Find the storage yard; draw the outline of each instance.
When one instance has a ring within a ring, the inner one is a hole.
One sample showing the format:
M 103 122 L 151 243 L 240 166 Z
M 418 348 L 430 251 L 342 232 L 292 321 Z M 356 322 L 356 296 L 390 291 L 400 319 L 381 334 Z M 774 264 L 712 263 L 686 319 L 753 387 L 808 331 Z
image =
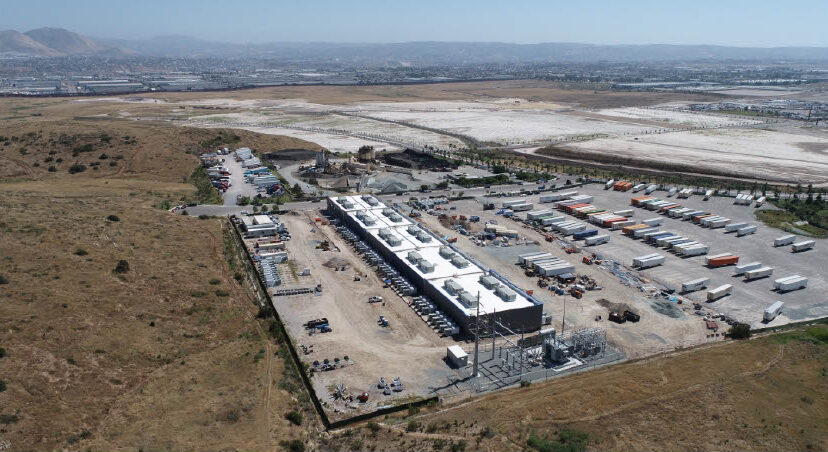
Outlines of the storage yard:
M 541 195 L 531 195 L 519 199 L 525 203 L 533 203 L 536 209 L 547 208 L 553 212 L 549 219 L 541 219 L 540 223 L 558 237 L 565 235 L 567 240 L 587 254 L 595 254 L 629 268 L 637 266 L 641 277 L 666 290 L 675 292 L 672 302 L 677 302 L 679 296 L 690 303 L 701 303 L 705 311 L 723 314 L 756 327 L 762 326 L 763 311 L 778 299 L 785 303 L 784 313 L 774 320 L 773 325 L 821 317 L 828 314 L 828 305 L 824 298 L 828 290 L 828 283 L 820 269 L 824 261 L 823 240 L 794 236 L 758 223 L 753 216 L 755 200 L 748 205 L 736 204 L 736 198 L 711 196 L 706 202 L 703 194 L 695 194 L 683 199 L 668 196 L 668 191 L 654 191 L 649 196 L 663 200 L 657 208 L 631 207 L 631 198 L 646 197 L 645 192 L 606 190 L 600 185 L 594 184 L 578 188 L 578 193 L 589 202 L 571 203 L 562 211 L 554 207 L 554 203 L 540 203 Z M 696 290 L 681 294 L 682 285 L 709 278 L 704 287 L 714 289 L 727 284 L 732 285 L 732 293 L 707 304 L 707 290 Z M 795 276 L 806 287 L 782 291 L 773 286 L 777 280 Z M 582 231 L 587 229 L 596 230 L 593 236 L 609 236 L 603 244 L 585 247 L 587 239 Z M 538 237 L 493 212 L 491 218 L 529 237 Z M 457 212 L 479 209 L 476 200 L 458 202 Z M 683 209 L 700 217 L 698 223 L 689 217 L 684 220 L 678 213 Z M 510 198 L 489 198 L 492 203 L 505 206 L 510 204 Z M 584 217 L 588 215 L 603 219 L 600 227 Z M 583 241 L 573 240 L 578 233 Z M 706 263 L 713 257 L 712 266 Z

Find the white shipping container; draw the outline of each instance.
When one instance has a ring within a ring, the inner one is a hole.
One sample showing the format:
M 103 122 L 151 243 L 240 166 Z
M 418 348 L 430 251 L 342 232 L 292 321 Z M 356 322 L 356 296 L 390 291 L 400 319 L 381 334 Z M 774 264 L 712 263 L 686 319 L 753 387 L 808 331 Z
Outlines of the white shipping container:
M 672 235 L 674 236 L 669 236 L 660 238 L 656 240 L 656 244 L 661 247 L 665 246 L 673 242 L 684 239 L 684 237 L 678 236 Z
M 730 221 L 731 220 L 726 218 L 722 218 L 709 222 L 709 226 L 711 229 L 715 229 L 725 227 Z
M 522 204 L 516 204 L 511 206 L 512 211 L 516 212 L 523 211 L 528 211 L 532 209 L 533 208 L 533 204 L 529 203 L 524 203 Z
M 710 302 L 717 300 L 723 297 L 732 293 L 732 288 L 733 286 L 729 284 L 726 284 L 710 290 L 709 290 L 707 294 L 707 301 Z
M 646 184 L 637 184 L 632 189 L 634 193 L 640 192 L 642 190 L 646 188 Z
M 762 267 L 761 262 L 752 262 L 747 264 L 736 265 L 734 269 L 734 275 L 741 275 L 748 271 L 757 269 Z
M 610 236 L 606 234 L 601 234 L 603 235 L 598 235 L 586 238 L 584 243 L 588 246 L 593 246 L 609 242 L 610 240 Z
M 658 256 L 660 257 L 655 257 L 641 261 L 638 266 L 640 269 L 644 269 L 654 267 L 662 264 L 665 262 L 665 258 L 662 256 Z
M 658 186 L 653 184 L 648 186 L 645 191 L 646 194 L 650 194 L 655 191 L 658 187 L 656 187 Z
M 709 252 L 709 246 L 705 245 L 696 245 L 691 247 L 682 249 L 680 252 L 681 255 L 686 256 L 694 256 L 703 255 Z
M 642 228 L 640 229 L 635 229 L 633 232 L 633 237 L 636 238 L 640 238 L 644 236 L 646 234 L 650 232 L 657 232 L 659 228 Z
M 682 284 L 682 292 L 685 293 L 701 289 L 707 287 L 710 282 L 710 278 L 701 278 L 683 283 Z
M 757 230 L 757 226 L 755 225 L 751 225 L 744 227 L 737 230 L 737 236 L 741 237 L 742 236 L 755 233 Z
M 732 232 L 737 230 L 743 227 L 748 226 L 748 223 L 742 222 L 738 222 L 740 223 L 732 223 L 725 226 L 725 231 L 728 232 Z
M 604 188 L 605 190 L 609 190 L 614 185 L 615 181 L 614 179 L 611 179 L 605 183 L 605 187 Z
M 791 247 L 793 252 L 798 252 L 808 250 L 814 248 L 815 242 L 812 240 L 806 240 L 808 241 L 803 241 L 795 243 L 793 243 Z
M 776 318 L 782 311 L 784 304 L 782 301 L 777 301 L 774 303 L 764 311 L 763 318 L 764 323 L 770 322 Z
M 612 213 L 618 216 L 631 217 L 635 214 L 633 209 L 627 209 L 625 210 L 620 210 Z
M 764 266 L 757 269 L 746 271 L 744 274 L 746 280 L 751 280 L 770 276 L 773 272 L 774 269 L 772 267 Z
M 806 288 L 808 282 L 808 278 L 797 275 L 786 278 L 777 279 L 774 283 L 774 288 L 781 292 L 786 292 Z
M 783 246 L 791 244 L 796 240 L 796 236 L 794 235 L 786 235 L 776 238 L 774 241 L 774 246 L 776 247 Z
M 645 220 L 641 223 L 648 225 L 649 226 L 658 226 L 662 224 L 663 224 L 663 218 L 652 218 L 650 219 Z
M 637 223 L 633 220 L 630 220 L 626 221 L 613 222 L 610 228 L 612 230 L 618 230 L 623 228 L 629 226 L 635 225 Z

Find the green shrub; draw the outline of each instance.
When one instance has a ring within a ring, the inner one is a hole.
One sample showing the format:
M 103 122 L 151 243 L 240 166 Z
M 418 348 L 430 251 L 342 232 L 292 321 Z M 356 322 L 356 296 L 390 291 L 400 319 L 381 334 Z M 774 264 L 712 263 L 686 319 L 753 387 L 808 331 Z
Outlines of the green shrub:
M 6 382 L 0 379 L 0 392 L 5 392 L 7 388 Z
M 3 284 L 8 284 L 8 280 L 5 276 L 1 275 L 0 276 L 0 285 Z
M 79 164 L 75 164 L 71 165 L 68 170 L 69 174 L 74 174 L 82 172 L 86 170 L 87 169 L 85 165 Z
M 742 323 L 740 323 L 731 327 L 728 334 L 731 338 L 736 339 L 746 339 L 750 337 L 751 333 L 750 325 Z
M 49 166 L 48 171 L 51 172 L 56 172 L 57 170 L 58 169 L 54 166 Z
M 6 352 L 5 348 L 0 347 L 0 358 L 4 358 L 6 356 Z
M 105 218 L 110 221 L 112 222 L 116 222 L 120 221 L 119 217 L 115 215 L 109 215 Z
M 114 270 L 113 271 L 120 274 L 127 273 L 130 269 L 129 263 L 125 260 L 119 260 Z
M 210 285 L 217 285 L 221 283 L 222 282 L 218 279 L 214 279 L 216 278 L 212 279 L 209 282 Z
M 588 436 L 586 433 L 572 430 L 564 430 L 557 434 L 557 438 L 554 440 L 537 436 L 534 433 L 530 434 L 526 444 L 539 452 L 580 452 L 585 451 L 588 441 Z
M 302 441 L 297 439 L 291 440 L 284 440 L 280 441 L 280 446 L 282 446 L 286 451 L 291 452 L 305 452 L 305 447 Z
M 296 410 L 292 410 L 285 414 L 285 419 L 298 426 L 302 424 L 303 418 L 302 413 Z
M 416 421 L 412 420 L 407 423 L 406 427 L 406 431 L 409 432 L 413 432 L 417 431 L 421 428 L 421 424 Z
M 220 289 L 214 291 L 215 295 L 221 297 L 226 297 L 230 295 L 230 294 L 228 291 Z
M 73 253 L 78 256 L 83 256 L 88 255 L 88 252 L 86 250 L 79 248 Z

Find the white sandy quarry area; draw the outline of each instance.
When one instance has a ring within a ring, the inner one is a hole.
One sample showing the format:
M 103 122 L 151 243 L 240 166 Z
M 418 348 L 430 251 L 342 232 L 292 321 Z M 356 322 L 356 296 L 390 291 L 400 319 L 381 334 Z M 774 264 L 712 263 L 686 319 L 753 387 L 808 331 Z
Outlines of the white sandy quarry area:
M 742 129 L 717 129 L 677 132 L 654 135 L 638 136 L 636 141 L 633 137 L 600 139 L 570 145 L 571 148 L 619 156 L 656 160 L 709 167 L 736 175 L 819 183 L 828 183 L 828 139 L 824 138 L 748 128 Z
M 482 110 L 466 111 L 422 111 L 418 112 L 400 111 L 372 112 L 371 116 L 391 120 L 408 122 L 417 125 L 446 130 L 456 133 L 467 135 L 482 141 L 489 141 L 510 144 L 552 140 L 569 136 L 602 134 L 619 135 L 642 133 L 656 128 L 599 119 L 589 118 L 548 111 L 498 111 Z
M 699 113 L 659 108 L 625 107 L 626 108 L 605 109 L 598 112 L 603 115 L 624 118 L 638 119 L 652 121 L 665 122 L 665 126 L 672 124 L 678 124 L 696 127 L 718 127 L 757 124 L 762 122 L 758 120 L 740 117 Z
M 389 151 L 401 149 L 387 143 L 343 135 L 315 132 L 309 132 L 291 129 L 247 126 L 236 128 L 260 133 L 293 137 L 316 143 L 332 152 L 354 152 L 364 145 L 372 146 L 378 150 L 385 150 Z
M 323 129 L 317 132 L 330 131 L 339 131 L 351 134 L 360 135 L 365 134 L 414 144 L 427 145 L 443 148 L 448 148 L 452 145 L 462 148 L 463 144 L 459 139 L 433 132 L 375 120 L 339 114 L 316 115 L 286 114 L 279 112 L 266 112 L 253 111 L 242 113 L 205 115 L 192 118 L 190 122 L 194 125 L 215 125 L 233 123 L 241 123 L 245 126 L 277 126 L 280 131 L 285 127 Z M 370 139 L 370 137 L 357 137 L 359 138 Z

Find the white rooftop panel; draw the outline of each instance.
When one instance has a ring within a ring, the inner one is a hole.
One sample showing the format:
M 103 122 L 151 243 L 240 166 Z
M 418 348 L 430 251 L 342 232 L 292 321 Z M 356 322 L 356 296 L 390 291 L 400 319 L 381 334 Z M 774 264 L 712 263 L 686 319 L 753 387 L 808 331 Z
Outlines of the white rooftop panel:
M 483 286 L 479 281 L 479 273 L 463 275 L 451 278 L 430 279 L 429 283 L 442 293 L 468 315 L 473 316 L 476 314 L 476 308 L 467 308 L 452 295 L 445 291 L 443 284 L 446 279 L 453 279 L 461 285 L 464 290 L 476 296 L 479 292 L 480 298 L 480 313 L 501 312 L 508 310 L 529 307 L 533 305 L 529 300 L 519 294 L 516 295 L 516 299 L 510 302 L 506 302 L 492 291 Z
M 475 274 L 478 278 L 484 271 L 470 262 L 466 267 L 462 268 L 453 265 L 451 261 L 444 258 L 439 254 L 439 247 L 435 246 L 430 246 L 417 249 L 422 258 L 434 264 L 434 272 L 424 273 L 417 268 L 414 268 L 414 271 L 421 275 L 424 279 L 437 279 L 455 276 Z M 395 253 L 404 261 L 407 257 L 407 251 Z

